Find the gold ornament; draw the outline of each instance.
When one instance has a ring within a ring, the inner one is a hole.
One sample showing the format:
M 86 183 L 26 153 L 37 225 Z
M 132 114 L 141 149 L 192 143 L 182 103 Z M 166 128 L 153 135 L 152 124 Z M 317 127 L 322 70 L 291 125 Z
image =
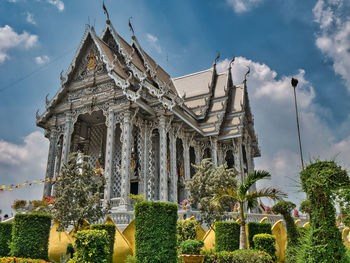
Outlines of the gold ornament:
M 87 66 L 87 70 L 90 71 L 94 70 L 95 69 L 97 65 L 96 58 L 93 52 L 91 52 L 90 55 L 89 60 Z

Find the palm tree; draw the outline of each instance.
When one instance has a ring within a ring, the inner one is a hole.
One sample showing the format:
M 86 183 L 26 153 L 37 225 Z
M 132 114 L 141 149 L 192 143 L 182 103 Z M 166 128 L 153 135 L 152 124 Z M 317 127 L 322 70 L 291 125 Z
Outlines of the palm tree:
M 233 205 L 239 203 L 240 232 L 240 249 L 247 249 L 246 229 L 245 227 L 246 223 L 245 206 L 249 209 L 255 208 L 258 203 L 258 198 L 266 197 L 271 199 L 275 201 L 280 201 L 283 197 L 287 197 L 287 194 L 276 188 L 272 187 L 264 187 L 257 190 L 249 192 L 249 190 L 253 184 L 262 179 L 270 179 L 272 175 L 268 172 L 263 170 L 258 170 L 250 173 L 244 178 L 243 182 L 239 183 L 238 188 L 234 187 L 224 188 L 220 189 L 213 197 L 212 202 L 215 204 L 219 205 L 220 200 L 224 198 L 226 200 L 232 200 Z

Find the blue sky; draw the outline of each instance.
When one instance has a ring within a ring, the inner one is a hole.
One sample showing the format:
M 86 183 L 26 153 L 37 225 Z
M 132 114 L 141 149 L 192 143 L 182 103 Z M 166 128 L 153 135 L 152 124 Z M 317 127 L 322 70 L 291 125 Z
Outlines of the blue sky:
M 293 187 L 300 166 L 299 162 L 292 91 L 289 85 L 291 76 L 299 77 L 298 96 L 300 102 L 301 128 L 305 159 L 312 157 L 330 158 L 334 157 L 348 169 L 350 162 L 350 117 L 350 93 L 350 4 L 348 0 L 315 0 L 309 1 L 287 0 L 219 0 L 215 1 L 191 0 L 166 1 L 158 0 L 135 0 L 129 1 L 105 0 L 114 27 L 127 40 L 131 40 L 127 20 L 131 16 L 136 35 L 142 47 L 174 77 L 210 68 L 218 50 L 221 55 L 220 67 L 224 69 L 233 54 L 237 57 L 234 68 L 235 83 L 241 83 L 247 64 L 253 69 L 248 79 L 249 94 L 263 156 L 255 161 L 258 168 L 268 169 L 273 175 L 272 183 L 279 186 L 288 192 L 292 200 L 298 202 L 303 198 Z M 51 98 L 59 87 L 59 72 L 68 68 L 81 39 L 86 24 L 94 25 L 97 32 L 101 32 L 105 22 L 101 0 L 0 0 L 0 184 L 22 183 L 27 180 L 40 179 L 45 175 L 47 144 L 40 129 L 35 126 L 35 113 L 38 108 L 43 112 L 46 93 Z M 7 193 L 0 193 L 0 208 L 8 211 L 8 203 L 15 199 L 27 199 L 40 198 L 41 186 Z

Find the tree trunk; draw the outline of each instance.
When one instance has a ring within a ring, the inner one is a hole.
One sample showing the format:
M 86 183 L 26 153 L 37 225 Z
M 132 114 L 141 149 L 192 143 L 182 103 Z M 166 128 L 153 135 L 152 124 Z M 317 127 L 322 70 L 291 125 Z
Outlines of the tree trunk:
M 243 249 L 247 249 L 247 245 L 246 230 L 245 226 L 246 224 L 244 213 L 244 210 L 243 203 L 240 203 L 240 247 L 238 248 Z

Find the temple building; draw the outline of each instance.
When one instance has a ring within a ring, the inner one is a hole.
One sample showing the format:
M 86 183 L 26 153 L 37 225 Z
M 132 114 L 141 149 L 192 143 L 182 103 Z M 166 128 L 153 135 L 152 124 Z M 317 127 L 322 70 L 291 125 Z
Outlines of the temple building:
M 144 194 L 147 200 L 168 201 L 178 203 L 186 198 L 185 182 L 195 174 L 191 164 L 199 164 L 203 158 L 211 158 L 216 166 L 227 162 L 228 167 L 235 167 L 240 173 L 240 181 L 248 173 L 254 169 L 254 158 L 261 156 L 249 103 L 246 79 L 240 80 L 241 84 L 233 85 L 231 70 L 232 60 L 228 69 L 222 73 L 218 73 L 216 67 L 217 58 L 211 67 L 206 70 L 179 77 L 173 78 L 143 50 L 133 32 L 130 43 L 124 40 L 116 31 L 108 19 L 100 37 L 96 34 L 93 27 L 88 26 L 74 57 L 66 73 L 60 76 L 60 87 L 52 99 L 46 98 L 46 108 L 42 114 L 37 113 L 37 125 L 45 130 L 45 135 L 50 141 L 47 165 L 46 178 L 57 178 L 63 165 L 67 160 L 69 153 L 79 151 L 90 156 L 89 161 L 94 167 L 97 163 L 103 167 L 107 183 L 104 194 L 104 200 L 110 201 L 113 211 L 128 211 L 128 195 L 133 194 Z M 50 196 L 52 191 L 52 181 L 45 183 L 44 195 Z

